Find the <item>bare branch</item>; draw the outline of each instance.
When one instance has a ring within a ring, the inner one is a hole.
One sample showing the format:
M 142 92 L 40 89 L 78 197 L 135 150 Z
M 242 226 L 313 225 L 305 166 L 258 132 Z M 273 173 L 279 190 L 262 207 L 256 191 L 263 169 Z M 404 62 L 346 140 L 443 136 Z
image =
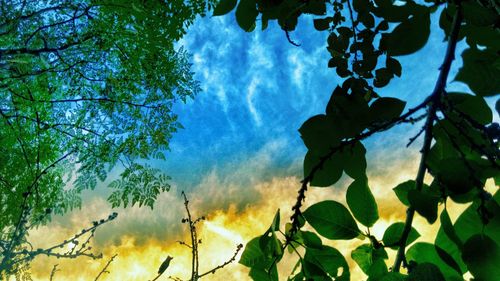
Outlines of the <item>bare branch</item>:
M 95 281 L 97 281 L 103 274 L 108 273 L 108 274 L 110 273 L 107 269 L 113 261 L 117 255 L 118 254 L 116 254 L 112 256 L 108 261 L 104 267 L 99 273 L 94 280 Z

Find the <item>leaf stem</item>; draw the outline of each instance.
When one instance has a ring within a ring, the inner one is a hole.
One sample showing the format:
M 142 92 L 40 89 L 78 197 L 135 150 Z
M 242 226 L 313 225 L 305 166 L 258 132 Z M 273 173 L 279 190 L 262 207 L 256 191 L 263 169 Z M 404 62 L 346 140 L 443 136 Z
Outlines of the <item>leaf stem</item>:
M 420 191 L 423 187 L 423 183 L 427 168 L 426 165 L 426 160 L 431 146 L 432 138 L 433 140 L 432 129 L 436 117 L 436 113 L 439 107 L 440 100 L 445 91 L 446 83 L 452 63 L 455 57 L 455 51 L 458 39 L 458 35 L 462 21 L 462 15 L 461 6 L 458 5 L 454 16 L 451 33 L 448 43 L 444 61 L 440 69 L 440 73 L 434 89 L 428 99 L 430 101 L 428 105 L 428 113 L 425 125 L 424 136 L 424 141 L 421 152 L 421 157 L 419 167 L 416 178 L 416 189 Z M 405 254 L 406 243 L 411 229 L 413 220 L 415 213 L 415 209 L 410 206 L 407 210 L 407 215 L 402 235 L 399 243 L 399 247 L 393 267 L 393 272 L 399 272 L 402 262 L 406 263 Z

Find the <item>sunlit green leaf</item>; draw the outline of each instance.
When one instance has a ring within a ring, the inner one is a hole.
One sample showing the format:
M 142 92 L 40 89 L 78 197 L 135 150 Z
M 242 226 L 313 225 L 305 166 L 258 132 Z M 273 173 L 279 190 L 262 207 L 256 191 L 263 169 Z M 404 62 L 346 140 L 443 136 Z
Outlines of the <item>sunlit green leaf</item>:
M 322 201 L 311 206 L 305 210 L 303 214 L 309 224 L 322 236 L 329 239 L 344 240 L 349 240 L 356 237 L 361 233 L 354 219 L 347 209 L 341 204 L 335 201 Z
M 349 207 L 354 216 L 359 222 L 368 227 L 370 227 L 379 219 L 377 204 L 373 195 L 368 185 L 366 180 L 354 180 L 348 188 L 346 194 L 346 200 Z
M 398 223 L 394 223 L 388 227 L 385 231 L 382 239 L 385 246 L 393 249 L 397 249 L 405 226 L 405 223 L 401 222 L 396 222 Z M 420 237 L 420 235 L 416 229 L 412 227 L 409 233 L 406 241 L 406 245 L 410 244 Z

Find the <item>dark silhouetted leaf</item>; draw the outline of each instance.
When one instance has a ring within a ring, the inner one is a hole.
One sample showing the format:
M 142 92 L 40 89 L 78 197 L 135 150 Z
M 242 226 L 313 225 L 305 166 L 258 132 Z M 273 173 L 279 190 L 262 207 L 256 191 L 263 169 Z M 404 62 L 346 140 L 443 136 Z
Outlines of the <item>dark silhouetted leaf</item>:
M 342 165 L 341 158 L 339 153 L 334 153 L 330 158 L 326 159 L 323 165 L 318 169 L 315 172 L 310 183 L 312 186 L 325 187 L 329 186 L 335 183 L 339 180 L 342 175 Z M 320 157 L 316 156 L 310 151 L 308 151 L 305 157 L 304 162 L 304 178 L 310 175 L 314 167 L 320 163 Z
M 445 279 L 443 275 L 437 266 L 431 263 L 426 262 L 418 264 L 414 269 L 413 268 L 407 279 L 409 281 L 423 281 L 421 280 L 430 281 L 445 281 Z
M 492 281 L 498 280 L 500 273 L 500 248 L 496 242 L 486 235 L 476 234 L 468 239 L 464 244 L 463 248 L 462 257 L 463 261 L 466 263 L 469 270 L 475 278 L 479 280 Z
M 316 30 L 320 31 L 327 30 L 330 26 L 331 21 L 332 23 L 333 18 L 331 17 L 325 17 L 327 18 L 318 19 L 314 19 L 314 26 Z
M 252 31 L 253 30 L 255 26 L 255 22 L 258 15 L 259 14 L 256 8 L 256 1 L 254 0 L 241 0 L 238 5 L 236 11 L 236 19 L 239 26 L 244 30 L 248 32 Z
M 470 48 L 465 50 L 462 54 L 462 56 L 464 63 L 455 77 L 456 80 L 466 83 L 473 92 L 480 96 L 490 96 L 498 94 L 500 91 L 500 74 L 499 57 L 495 52 L 487 49 L 483 50 L 474 49 Z
M 345 173 L 355 180 L 366 180 L 366 170 L 367 164 L 365 156 L 366 150 L 362 143 L 358 141 L 352 145 L 349 145 L 343 148 L 340 153 L 341 157 L 341 160 Z
M 432 224 L 436 221 L 437 217 L 437 207 L 439 200 L 439 198 L 427 193 L 421 191 L 415 190 L 410 190 L 408 193 L 408 200 L 411 206 L 422 216 L 426 218 L 428 222 Z
M 217 16 L 224 15 L 228 13 L 236 7 L 237 1 L 238 0 L 220 0 L 220 1 L 214 9 L 213 16 Z
M 484 125 L 491 123 L 493 119 L 493 115 L 490 108 L 482 97 L 475 96 L 463 93 L 450 92 L 445 97 L 452 107 L 453 110 L 456 111 L 477 122 Z
M 411 54 L 421 49 L 427 42 L 430 32 L 430 18 L 429 13 L 425 12 L 424 13 L 416 15 L 402 22 L 389 34 L 383 34 L 382 41 L 383 46 L 387 49 L 387 54 L 393 56 L 398 56 Z
M 406 104 L 407 103 L 396 98 L 387 97 L 383 97 L 375 100 L 370 106 L 370 119 L 375 123 L 381 123 L 390 121 L 400 116 L 404 109 Z
M 415 189 L 415 181 L 413 180 L 409 180 L 405 182 L 404 182 L 393 188 L 393 190 L 398 198 L 404 205 L 409 206 L 410 204 L 408 200 L 408 192 L 411 190 Z

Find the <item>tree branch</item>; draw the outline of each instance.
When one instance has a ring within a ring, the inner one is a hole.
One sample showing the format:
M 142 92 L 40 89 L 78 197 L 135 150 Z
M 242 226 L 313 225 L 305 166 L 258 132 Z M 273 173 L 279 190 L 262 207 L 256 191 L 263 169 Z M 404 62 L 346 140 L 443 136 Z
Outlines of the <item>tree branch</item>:
M 429 97 L 431 101 L 430 105 L 428 109 L 428 114 L 425 126 L 424 143 L 421 152 L 421 157 L 419 167 L 415 181 L 417 190 L 421 190 L 423 186 L 423 180 L 427 170 L 426 161 L 433 137 L 432 134 L 432 129 L 436 116 L 436 112 L 438 108 L 440 100 L 444 92 L 451 65 L 455 56 L 455 51 L 458 39 L 458 35 L 462 21 L 462 15 L 461 6 L 458 4 L 454 17 L 450 36 L 443 64 L 440 69 L 440 73 L 434 89 L 432 93 Z M 394 264 L 392 268 L 393 272 L 399 272 L 401 264 L 405 261 L 405 254 L 406 242 L 410 233 L 415 212 L 414 208 L 410 206 L 407 210 L 407 216 L 401 238 L 399 242 L 399 246 Z
M 241 249 L 243 248 L 243 246 L 242 244 L 238 244 L 235 252 L 233 256 L 228 260 L 222 264 L 215 267 L 202 274 L 201 274 L 197 277 L 200 278 L 207 275 L 211 273 L 213 274 L 218 270 L 223 268 L 236 260 L 236 257 Z

